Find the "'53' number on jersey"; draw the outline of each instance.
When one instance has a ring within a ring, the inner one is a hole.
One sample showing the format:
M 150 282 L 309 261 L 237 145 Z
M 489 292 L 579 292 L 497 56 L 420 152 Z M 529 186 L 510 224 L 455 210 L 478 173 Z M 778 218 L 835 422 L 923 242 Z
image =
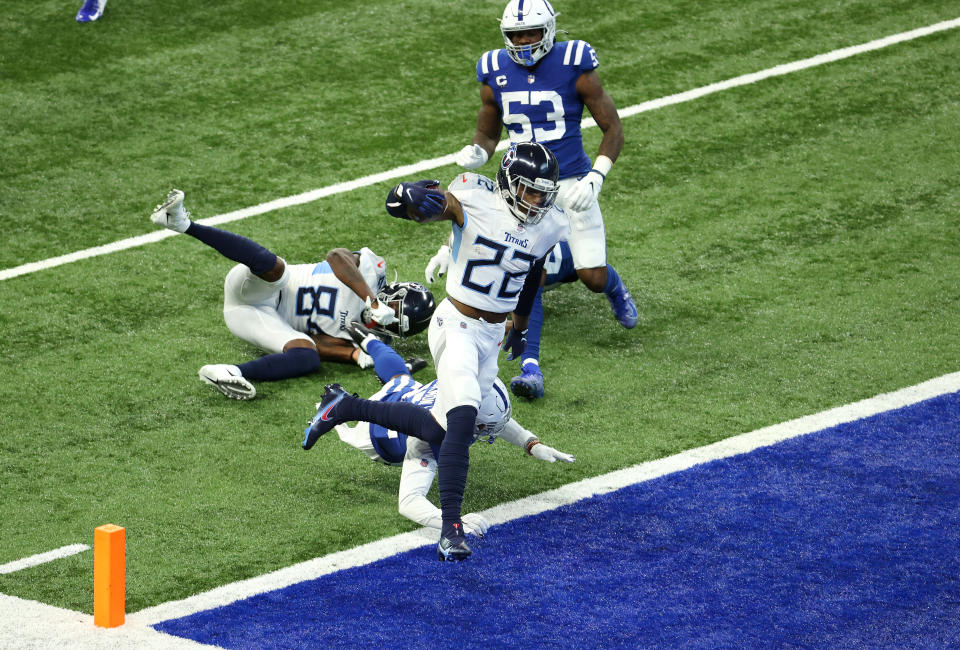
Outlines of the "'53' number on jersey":
M 562 98 L 556 91 L 508 91 L 501 94 L 503 107 L 502 121 L 506 125 L 513 135 L 512 140 L 517 142 L 530 141 L 541 142 L 559 140 L 564 134 L 566 129 Z M 511 104 L 519 104 L 519 111 L 524 111 L 524 107 L 531 106 L 547 105 L 545 122 L 553 122 L 555 128 L 533 128 L 530 118 L 525 112 L 511 113 Z M 519 127 L 519 132 L 509 127 Z

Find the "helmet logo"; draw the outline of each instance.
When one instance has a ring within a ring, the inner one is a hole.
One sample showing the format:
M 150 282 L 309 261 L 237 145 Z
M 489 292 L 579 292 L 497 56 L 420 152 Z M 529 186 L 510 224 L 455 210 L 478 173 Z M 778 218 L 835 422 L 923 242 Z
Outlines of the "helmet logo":
M 509 168 L 513 163 L 516 159 L 516 148 L 515 144 L 511 144 L 509 148 L 503 157 L 501 161 L 501 168 L 505 170 Z

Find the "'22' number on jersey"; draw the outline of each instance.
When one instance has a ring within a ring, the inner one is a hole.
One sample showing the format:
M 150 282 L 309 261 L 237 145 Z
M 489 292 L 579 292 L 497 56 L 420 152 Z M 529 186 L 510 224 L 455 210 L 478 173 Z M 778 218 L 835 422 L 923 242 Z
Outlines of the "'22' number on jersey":
M 506 252 L 510 247 L 478 235 L 474 243 L 492 249 L 494 253 L 494 257 L 490 259 L 470 259 L 465 266 L 462 282 L 464 287 L 488 296 L 493 286 L 493 281 L 483 286 L 471 281 L 471 275 L 478 267 L 489 266 L 499 266 Z M 513 291 L 509 290 L 510 281 L 518 277 L 522 281 L 536 257 L 530 254 L 513 248 L 512 260 L 521 260 L 529 262 L 527 268 L 521 271 L 513 272 L 505 272 L 496 296 L 501 299 L 512 299 L 518 295 L 522 286 Z
M 501 119 L 505 125 L 519 127 L 520 133 L 514 132 L 512 139 L 516 141 L 534 141 L 541 142 L 559 140 L 564 134 L 566 130 L 562 98 L 556 91 L 510 91 L 502 93 L 503 114 Z M 511 104 L 519 104 L 521 112 L 524 106 L 537 106 L 543 104 L 550 104 L 553 110 L 547 109 L 546 120 L 554 122 L 554 128 L 550 129 L 538 128 L 532 128 L 530 117 L 523 112 L 512 113 L 510 109 Z

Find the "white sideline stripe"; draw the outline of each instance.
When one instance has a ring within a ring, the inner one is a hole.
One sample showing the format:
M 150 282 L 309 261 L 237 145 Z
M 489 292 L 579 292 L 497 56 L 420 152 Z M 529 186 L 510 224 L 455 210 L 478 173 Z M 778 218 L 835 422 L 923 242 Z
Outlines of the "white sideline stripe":
M 641 103 L 618 111 L 622 119 L 645 112 L 693 100 L 710 94 L 850 57 L 960 26 L 960 17 L 857 45 L 759 71 L 684 92 Z M 370 175 L 216 216 L 198 220 L 203 225 L 217 225 L 315 201 L 322 198 L 426 171 L 455 163 L 455 153 L 426 160 Z M 108 244 L 7 269 L 0 270 L 0 281 L 105 254 L 117 252 L 162 240 L 176 234 L 172 231 L 164 230 L 121 240 Z M 592 117 L 582 120 L 582 128 L 591 128 L 597 126 Z M 502 140 L 495 149 L 503 151 L 510 143 Z
M 83 544 L 72 544 L 60 548 L 7 563 L 0 566 L 0 575 L 10 573 L 56 560 L 68 557 L 90 549 L 89 545 Z
M 920 402 L 935 397 L 960 390 L 960 372 L 946 375 L 913 386 L 719 441 L 709 445 L 574 483 L 543 493 L 494 507 L 482 513 L 494 525 L 542 512 L 716 460 L 744 454 L 782 441 Z M 235 601 L 278 589 L 342 570 L 363 565 L 419 547 L 436 544 L 437 530 L 423 528 L 308 561 L 253 578 L 223 586 L 194 596 L 148 608 L 127 617 L 128 622 L 139 625 L 149 625 L 230 604 Z
M 0 594 L 0 648 L 9 648 L 19 650 L 47 650 L 65 648 L 73 650 L 116 650 L 123 648 L 178 650 L 192 650 L 215 647 L 162 633 L 147 626 L 125 625 L 114 628 L 101 628 L 95 626 L 91 615 L 57 607 L 35 601 Z

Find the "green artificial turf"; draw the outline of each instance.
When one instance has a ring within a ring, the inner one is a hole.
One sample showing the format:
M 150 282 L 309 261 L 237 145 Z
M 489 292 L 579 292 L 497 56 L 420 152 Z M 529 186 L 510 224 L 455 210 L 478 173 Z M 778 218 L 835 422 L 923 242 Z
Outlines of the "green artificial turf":
M 514 401 L 514 416 L 552 446 L 577 456 L 575 465 L 539 463 L 504 442 L 474 448 L 464 511 L 472 511 L 957 371 L 960 276 L 956 170 L 960 168 L 960 33 L 954 30 L 625 119 L 626 146 L 601 193 L 610 258 L 635 296 L 642 319 L 628 332 L 612 319 L 606 300 L 576 283 L 546 294 L 542 360 L 548 395 L 537 402 Z M 225 4 L 117 2 L 99 22 L 80 26 L 62 3 L 46 1 L 0 8 L 0 20 L 14 37 L 0 40 L 0 224 L 2 269 L 154 231 L 147 215 L 172 185 L 184 189 L 196 218 L 219 214 L 453 152 L 470 140 L 480 97 L 472 69 L 478 55 L 501 44 L 496 25 L 502 2 L 287 2 L 267 5 L 250 1 Z M 232 264 L 190 237 L 178 237 L 0 282 L 0 400 L 4 434 L 0 438 L 0 564 L 65 545 L 92 542 L 94 527 L 110 522 L 127 527 L 127 611 L 156 605 L 416 527 L 395 512 L 399 470 L 372 463 L 331 434 L 305 453 L 298 442 L 325 383 L 336 380 L 364 396 L 379 388 L 371 372 L 329 363 L 315 376 L 259 385 L 256 401 L 234 403 L 200 383 L 195 371 L 206 363 L 243 362 L 259 353 L 229 334 L 222 321 L 222 279 Z M 620 108 L 955 17 L 953 2 L 714 2 L 626 3 L 598 16 L 591 2 L 560 2 L 560 27 L 597 47 L 604 83 Z M 329 248 L 370 246 L 406 279 L 416 279 L 447 233 L 443 226 L 402 223 L 383 214 L 386 182 L 228 224 L 294 263 L 318 261 Z M 0 592 L 86 612 L 92 611 L 92 553 L 0 576 Z M 401 354 L 429 357 L 425 335 L 398 344 Z M 451 165 L 422 174 L 448 181 L 458 170 Z M 518 365 L 501 360 L 500 377 L 509 382 Z M 585 131 L 587 151 L 594 154 L 601 134 Z

